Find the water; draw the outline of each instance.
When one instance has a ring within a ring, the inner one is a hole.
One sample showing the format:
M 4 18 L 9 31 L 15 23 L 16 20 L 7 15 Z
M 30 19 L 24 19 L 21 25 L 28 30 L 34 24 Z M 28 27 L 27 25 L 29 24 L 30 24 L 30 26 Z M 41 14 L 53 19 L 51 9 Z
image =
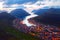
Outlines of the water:
M 38 16 L 39 15 L 37 15 L 33 13 L 28 13 L 32 15 L 27 16 L 23 21 L 25 25 L 26 24 L 28 27 L 33 25 L 36 26 L 33 24 L 29 23 L 28 19 L 30 19 L 30 18 Z

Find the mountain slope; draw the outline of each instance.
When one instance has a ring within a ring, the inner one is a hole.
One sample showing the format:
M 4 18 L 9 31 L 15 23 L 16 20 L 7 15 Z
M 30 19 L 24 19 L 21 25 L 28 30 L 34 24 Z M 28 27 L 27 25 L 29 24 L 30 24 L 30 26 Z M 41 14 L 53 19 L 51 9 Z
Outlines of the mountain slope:
M 34 20 L 41 23 L 46 24 L 57 26 L 60 26 L 60 9 L 56 9 L 52 8 L 50 9 L 46 12 L 43 14 L 39 16 L 34 18 Z
M 28 14 L 25 10 L 21 9 L 16 9 L 12 11 L 11 12 L 10 14 L 16 17 L 16 18 L 23 19 L 27 16 L 31 14 Z
M 32 12 L 36 13 L 35 14 L 39 15 L 43 14 L 49 10 L 50 9 L 39 9 Z
M 12 16 L 6 12 L 2 12 L 1 14 L 0 12 L 0 40 L 39 40 L 37 39 L 32 36 L 28 34 L 25 34 L 16 29 L 11 25 L 13 25 L 12 21 L 13 23 L 13 20 L 17 19 L 13 16 Z

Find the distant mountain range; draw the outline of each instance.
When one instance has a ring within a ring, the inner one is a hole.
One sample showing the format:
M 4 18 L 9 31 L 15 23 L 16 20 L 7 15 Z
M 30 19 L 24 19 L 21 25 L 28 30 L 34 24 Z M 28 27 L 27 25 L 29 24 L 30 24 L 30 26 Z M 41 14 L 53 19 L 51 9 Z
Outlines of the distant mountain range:
M 31 11 L 38 15 L 44 14 L 45 13 L 49 11 L 53 12 L 52 11 L 54 12 L 55 10 L 55 14 L 57 11 L 59 14 L 60 9 L 56 8 L 51 8 L 49 9 L 41 9 Z
M 12 11 L 11 12 L 10 14 L 17 18 L 22 19 L 24 19 L 26 16 L 31 15 L 29 13 L 22 9 L 16 9 Z
M 35 10 L 31 11 L 35 13 L 34 14 L 40 15 L 43 14 L 49 10 L 50 9 L 37 9 L 39 10 Z
M 40 23 L 52 25 L 56 26 L 60 26 L 60 9 L 54 8 L 52 8 L 50 9 L 44 13 L 42 14 L 40 14 L 40 16 L 34 18 L 35 21 Z M 40 11 L 38 12 L 35 14 L 40 13 Z M 42 12 L 44 12 L 43 10 Z M 45 9 L 44 8 L 44 10 L 45 10 Z

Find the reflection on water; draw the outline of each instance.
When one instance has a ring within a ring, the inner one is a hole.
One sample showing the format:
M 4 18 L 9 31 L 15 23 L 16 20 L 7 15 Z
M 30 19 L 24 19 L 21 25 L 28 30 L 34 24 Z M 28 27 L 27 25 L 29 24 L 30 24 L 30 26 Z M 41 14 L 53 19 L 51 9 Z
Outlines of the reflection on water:
M 38 15 L 31 13 L 32 14 L 28 16 L 22 21 L 28 26 L 30 26 L 35 25 L 30 23 L 28 21 L 29 17 L 30 18 L 38 16 Z

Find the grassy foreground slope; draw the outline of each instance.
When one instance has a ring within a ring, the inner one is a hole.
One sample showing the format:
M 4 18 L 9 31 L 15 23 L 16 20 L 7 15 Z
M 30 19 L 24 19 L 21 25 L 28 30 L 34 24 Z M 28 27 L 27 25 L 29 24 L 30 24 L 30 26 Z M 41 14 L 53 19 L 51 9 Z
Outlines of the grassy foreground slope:
M 9 28 L 5 28 L 5 31 L 14 36 L 18 38 L 14 40 L 20 40 L 18 39 L 25 40 L 38 40 L 38 39 L 28 34 L 25 34 L 15 29 L 8 27 Z

